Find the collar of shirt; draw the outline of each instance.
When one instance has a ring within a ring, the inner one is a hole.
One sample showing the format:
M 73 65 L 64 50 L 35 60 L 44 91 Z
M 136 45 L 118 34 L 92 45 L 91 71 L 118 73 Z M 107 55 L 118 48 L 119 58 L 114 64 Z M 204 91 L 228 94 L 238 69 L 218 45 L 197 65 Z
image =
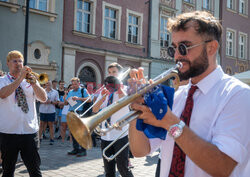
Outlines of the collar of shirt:
M 218 67 L 207 76 L 201 80 L 201 81 L 196 84 L 197 85 L 199 89 L 204 95 L 208 93 L 210 89 L 214 87 L 214 86 L 223 76 L 223 72 L 221 66 L 216 66 Z M 191 82 L 189 82 L 189 87 L 191 87 Z
M 10 81 L 13 82 L 13 80 L 17 79 L 8 72 L 7 76 Z

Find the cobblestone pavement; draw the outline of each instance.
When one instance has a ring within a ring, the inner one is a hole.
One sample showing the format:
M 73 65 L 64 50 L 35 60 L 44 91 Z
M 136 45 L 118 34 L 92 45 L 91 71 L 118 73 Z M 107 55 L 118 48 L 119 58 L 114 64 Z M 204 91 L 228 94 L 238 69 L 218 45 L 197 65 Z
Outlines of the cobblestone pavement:
M 43 176 L 48 177 L 104 177 L 104 173 L 103 162 L 101 156 L 100 143 L 99 141 L 98 146 L 91 149 L 87 151 L 87 157 L 81 157 L 71 156 L 67 155 L 67 151 L 71 150 L 72 148 L 71 144 L 66 140 L 64 144 L 59 140 L 55 140 L 54 145 L 49 145 L 49 140 L 43 140 L 41 144 L 40 150 L 41 162 L 41 168 Z M 130 160 L 133 165 L 135 167 L 131 169 L 135 177 L 153 177 L 155 173 L 156 166 L 158 159 L 158 154 L 157 152 L 149 156 L 142 158 L 134 158 Z M 18 162 L 16 166 L 15 175 L 17 177 L 25 177 L 29 176 L 27 172 L 26 168 L 22 162 Z M 117 176 L 120 176 L 118 172 L 117 171 Z

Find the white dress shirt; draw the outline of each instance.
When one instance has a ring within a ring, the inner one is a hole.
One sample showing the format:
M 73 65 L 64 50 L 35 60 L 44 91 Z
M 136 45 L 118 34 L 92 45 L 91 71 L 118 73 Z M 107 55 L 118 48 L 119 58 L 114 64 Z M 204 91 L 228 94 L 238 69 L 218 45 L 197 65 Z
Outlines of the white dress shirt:
M 103 136 L 101 136 L 101 139 L 107 141 L 112 141 L 116 139 L 118 137 L 124 132 L 127 131 L 127 132 L 122 135 L 119 139 L 120 139 L 128 135 L 128 125 L 129 126 L 128 124 L 125 126 L 120 130 L 118 130 L 114 129 L 107 133 Z M 127 106 L 125 106 L 111 116 L 110 121 L 110 125 L 112 125 L 122 118 L 122 116 L 123 116 L 129 112 L 129 107 Z M 105 101 L 103 103 L 100 108 L 103 109 L 105 109 L 107 107 L 109 96 L 107 96 Z M 116 91 L 113 96 L 113 103 L 119 100 L 119 95 Z M 107 121 L 104 121 L 100 124 L 102 124 L 102 128 L 105 128 L 105 122 Z M 96 99 L 99 100 L 101 96 L 102 97 L 100 93 L 99 95 L 100 96 Z
M 215 145 L 224 153 L 233 159 L 238 163 L 230 176 L 233 177 L 248 177 L 243 174 L 246 169 L 247 164 L 250 158 L 250 118 L 249 120 L 250 111 L 249 107 L 250 103 L 250 88 L 238 80 L 223 73 L 222 69 L 219 65 L 215 70 L 197 84 L 198 88 L 194 94 L 193 98 L 194 100 L 194 104 L 189 127 L 193 131 L 201 138 Z M 154 139 L 150 139 L 151 149 L 151 153 L 161 145 L 161 166 L 160 177 L 168 177 L 172 159 L 174 143 L 174 139 L 167 135 L 166 140 Z M 191 82 L 188 85 L 180 87 L 178 91 L 175 93 L 173 109 L 173 113 L 179 118 L 184 108 L 189 89 L 191 86 Z M 211 176 L 200 168 L 186 156 L 185 169 L 185 177 L 208 177 Z
M 32 86 L 24 80 L 23 80 L 20 85 L 23 90 L 26 97 L 27 102 L 29 109 L 28 113 L 24 113 L 21 109 L 21 107 L 18 107 L 17 102 L 15 96 L 15 91 L 10 95 L 7 97 L 3 99 L 0 98 L 0 132 L 2 133 L 13 134 L 29 134 L 36 133 L 39 129 L 35 104 L 36 97 L 35 96 Z M 12 83 L 12 82 L 8 77 L 8 75 L 3 76 L 5 77 L 0 77 L 0 89 Z
M 42 113 L 54 113 L 56 112 L 55 105 L 53 104 L 45 104 L 41 103 L 39 108 L 39 112 Z M 47 89 L 46 91 L 48 99 L 49 100 L 53 102 L 60 101 L 59 98 L 59 94 L 57 90 L 51 89 L 48 93 Z

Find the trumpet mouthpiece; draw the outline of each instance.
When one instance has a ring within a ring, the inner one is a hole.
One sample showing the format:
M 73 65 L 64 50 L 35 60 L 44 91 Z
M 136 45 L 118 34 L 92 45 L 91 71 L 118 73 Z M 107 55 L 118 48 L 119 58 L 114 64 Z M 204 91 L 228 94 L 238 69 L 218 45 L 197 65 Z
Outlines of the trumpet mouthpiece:
M 182 68 L 183 66 L 183 64 L 181 62 L 177 62 L 176 67 L 178 68 Z

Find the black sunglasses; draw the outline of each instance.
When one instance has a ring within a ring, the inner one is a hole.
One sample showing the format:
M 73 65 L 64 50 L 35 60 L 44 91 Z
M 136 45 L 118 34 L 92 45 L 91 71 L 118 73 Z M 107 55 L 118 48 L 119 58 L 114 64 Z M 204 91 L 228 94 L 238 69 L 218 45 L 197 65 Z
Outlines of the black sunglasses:
M 213 40 L 207 40 L 198 44 L 193 45 L 188 47 L 184 44 L 183 43 L 179 44 L 178 49 L 179 53 L 183 56 L 187 55 L 188 54 L 188 50 L 195 47 L 199 46 L 208 42 L 210 42 Z M 167 52 L 170 57 L 174 58 L 176 48 L 175 48 L 172 46 L 171 46 L 167 48 Z

